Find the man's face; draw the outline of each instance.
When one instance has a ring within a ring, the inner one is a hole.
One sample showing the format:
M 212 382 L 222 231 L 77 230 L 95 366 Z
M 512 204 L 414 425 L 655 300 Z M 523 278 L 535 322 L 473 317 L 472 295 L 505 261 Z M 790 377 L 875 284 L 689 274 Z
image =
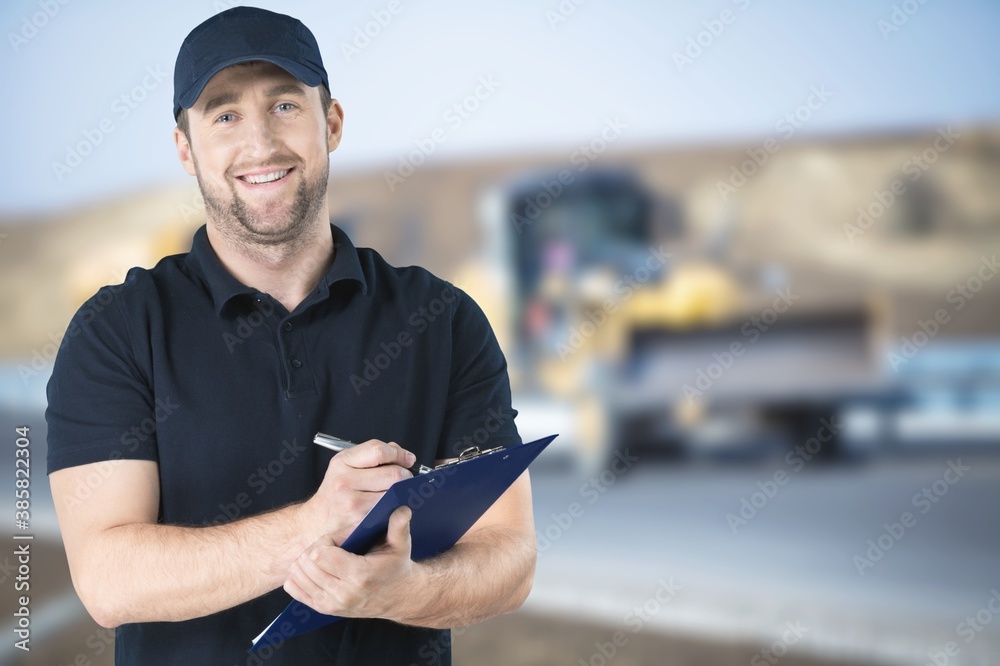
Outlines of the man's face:
M 342 112 L 336 100 L 325 117 L 318 88 L 309 87 L 278 66 L 265 62 L 255 62 L 226 68 L 212 78 L 188 113 L 188 138 L 178 130 L 174 132 L 179 156 L 188 172 L 197 176 L 208 214 L 225 236 L 251 244 L 282 244 L 298 238 L 326 211 L 326 190 L 329 172 L 329 153 L 338 146 L 342 125 Z

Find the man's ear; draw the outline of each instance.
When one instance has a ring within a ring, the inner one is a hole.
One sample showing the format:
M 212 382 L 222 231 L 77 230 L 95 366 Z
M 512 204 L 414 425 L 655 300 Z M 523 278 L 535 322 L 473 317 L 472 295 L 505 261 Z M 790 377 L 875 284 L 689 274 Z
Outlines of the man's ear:
M 192 151 L 188 138 L 179 128 L 175 127 L 174 132 L 174 140 L 178 156 L 184 168 L 189 175 L 195 176 L 196 172 L 194 162 Z
M 343 109 L 337 100 L 333 99 L 329 107 L 326 121 L 327 125 L 329 148 L 329 152 L 333 152 L 339 145 L 342 135 L 344 114 Z

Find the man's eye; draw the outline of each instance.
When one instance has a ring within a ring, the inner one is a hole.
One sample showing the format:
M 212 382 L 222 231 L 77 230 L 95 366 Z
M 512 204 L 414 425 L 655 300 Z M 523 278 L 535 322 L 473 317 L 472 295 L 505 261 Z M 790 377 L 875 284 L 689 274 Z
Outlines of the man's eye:
M 223 114 L 219 116 L 216 120 L 216 122 L 221 122 L 226 123 L 231 122 L 234 118 L 234 114 L 229 113 Z
M 276 106 L 276 110 L 281 111 L 289 111 L 295 108 L 295 105 L 291 103 L 282 103 Z

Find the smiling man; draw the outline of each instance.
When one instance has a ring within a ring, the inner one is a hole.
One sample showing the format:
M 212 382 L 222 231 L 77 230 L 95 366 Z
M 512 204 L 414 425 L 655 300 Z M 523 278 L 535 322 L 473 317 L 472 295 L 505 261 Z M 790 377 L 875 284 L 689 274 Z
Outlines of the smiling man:
M 385 543 L 362 557 L 337 548 L 387 488 L 416 464 L 456 457 L 472 437 L 481 447 L 519 444 L 505 361 L 484 313 L 464 292 L 418 267 L 393 268 L 374 250 L 355 247 L 343 231 L 330 223 L 327 190 L 330 156 L 342 138 L 344 110 L 330 95 L 328 78 L 313 33 L 292 17 L 240 6 L 208 19 L 185 38 L 175 66 L 174 137 L 180 162 L 197 180 L 206 202 L 206 224 L 195 233 L 190 253 L 165 258 L 150 270 L 133 268 L 121 285 L 105 287 L 80 308 L 60 349 L 48 387 L 48 464 L 50 480 L 75 588 L 97 623 L 116 628 L 116 664 L 258 664 L 262 655 L 246 653 L 251 641 L 293 597 L 321 611 L 350 618 L 284 643 L 267 656 L 267 664 L 450 664 L 450 627 L 475 622 L 518 608 L 530 590 L 536 556 L 529 480 L 525 473 L 453 549 L 417 564 L 410 559 L 409 508 L 394 513 Z M 364 443 L 337 455 L 308 443 L 318 430 Z M 380 373 L 370 379 L 365 368 L 374 362 Z

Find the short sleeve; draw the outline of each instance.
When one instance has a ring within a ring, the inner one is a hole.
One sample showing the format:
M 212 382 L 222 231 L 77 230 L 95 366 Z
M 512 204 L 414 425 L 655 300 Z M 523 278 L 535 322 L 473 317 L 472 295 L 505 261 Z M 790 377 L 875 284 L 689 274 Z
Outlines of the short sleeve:
M 522 443 L 515 425 L 516 410 L 512 407 L 507 364 L 491 326 L 485 314 L 475 301 L 460 289 L 454 288 L 457 295 L 452 321 L 452 349 L 449 386 L 444 425 L 438 451 L 438 458 L 456 457 L 462 450 L 474 446 L 484 449 L 500 446 L 507 447 Z
M 125 284 L 103 288 L 80 307 L 70 322 L 56 357 L 47 387 L 47 408 L 45 414 L 48 431 L 48 474 L 63 468 L 121 458 L 157 460 L 155 403 L 148 376 L 137 364 L 127 325 L 119 301 Z

